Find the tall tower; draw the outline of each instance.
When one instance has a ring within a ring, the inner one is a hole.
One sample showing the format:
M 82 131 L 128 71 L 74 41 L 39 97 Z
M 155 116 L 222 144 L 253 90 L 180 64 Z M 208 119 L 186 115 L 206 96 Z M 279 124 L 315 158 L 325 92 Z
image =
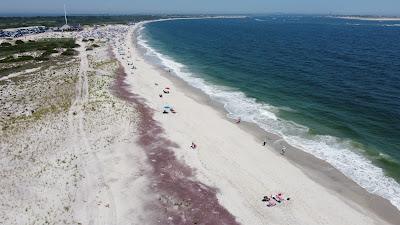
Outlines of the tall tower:
M 66 6 L 64 3 L 64 7 L 65 21 L 65 25 L 68 25 L 67 15 L 66 10 Z

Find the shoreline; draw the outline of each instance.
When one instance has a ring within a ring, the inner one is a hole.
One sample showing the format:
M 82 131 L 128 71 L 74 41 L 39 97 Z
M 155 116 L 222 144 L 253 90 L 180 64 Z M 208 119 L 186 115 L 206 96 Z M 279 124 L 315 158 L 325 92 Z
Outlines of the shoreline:
M 370 193 L 325 161 L 321 160 L 310 154 L 299 149 L 297 149 L 285 143 L 288 148 L 285 157 L 289 160 L 291 164 L 297 167 L 312 180 L 337 194 L 344 201 L 351 206 L 364 208 L 372 212 L 388 222 L 395 224 L 400 220 L 400 215 L 398 209 L 387 200 L 382 197 Z M 153 67 L 165 78 L 169 80 L 180 89 L 189 97 L 193 99 L 199 104 L 205 104 L 217 111 L 221 119 L 233 122 L 226 116 L 227 112 L 221 104 L 212 100 L 204 93 L 188 84 L 183 80 L 175 75 L 172 76 L 158 65 L 152 64 Z M 266 134 L 269 140 L 278 141 L 275 144 L 269 146 L 275 150 L 274 154 L 279 156 L 278 149 L 281 138 L 277 135 L 264 131 L 255 124 L 243 122 L 237 127 L 249 133 L 261 144 Z M 143 55 L 143 51 L 141 48 L 141 56 L 146 62 L 151 64 Z M 158 21 L 149 21 L 142 24 L 139 28 L 146 23 L 156 22 Z M 135 41 L 136 50 L 138 45 Z M 138 32 L 135 32 L 135 39 Z
M 372 21 L 400 21 L 400 18 L 398 17 L 370 17 L 352 16 L 337 16 L 333 18 L 335 18 L 351 20 L 355 20 Z
M 261 145 L 266 135 L 270 141 L 277 143 L 273 145 L 267 143 L 267 146 L 274 150 L 275 155 L 279 156 L 280 144 L 284 142 L 287 147 L 285 157 L 297 167 L 303 171 L 308 177 L 317 183 L 338 194 L 343 200 L 350 204 L 355 203 L 359 206 L 368 208 L 382 218 L 395 225 L 400 219 L 400 211 L 387 199 L 369 192 L 360 186 L 354 181 L 346 176 L 327 162 L 320 159 L 311 154 L 292 146 L 286 142 L 278 135 L 267 132 L 253 123 L 242 121 L 237 127 L 254 136 L 254 138 Z M 175 75 L 171 76 L 171 74 L 154 64 L 152 65 L 159 71 L 161 75 L 170 80 L 180 88 L 185 91 L 185 94 L 192 98 L 200 104 L 205 104 L 213 108 L 219 112 L 221 119 L 233 122 L 235 121 L 226 116 L 228 113 L 222 104 L 214 101 L 208 96 L 200 90 L 193 87 L 188 84 L 183 80 Z

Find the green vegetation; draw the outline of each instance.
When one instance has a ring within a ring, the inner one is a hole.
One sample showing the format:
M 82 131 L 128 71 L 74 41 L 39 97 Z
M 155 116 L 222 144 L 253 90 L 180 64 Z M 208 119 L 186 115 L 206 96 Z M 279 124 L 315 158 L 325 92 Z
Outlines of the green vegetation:
M 28 61 L 34 59 L 34 57 L 27 55 L 29 56 L 22 55 L 24 56 L 19 56 L 15 58 L 16 57 L 10 56 L 9 56 L 4 59 L 0 60 L 0 63 L 10 63 L 17 62 Z
M 171 16 L 139 15 L 132 15 L 110 16 L 105 16 L 69 16 L 68 19 L 69 24 L 93 25 L 110 24 L 123 24 L 131 22 L 137 22 L 145 20 L 157 19 L 175 17 Z M 33 26 L 37 26 L 58 27 L 64 25 L 65 21 L 63 16 L 40 16 L 38 17 L 0 17 L 0 29 L 15 28 L 20 27 Z
M 41 56 L 36 58 L 36 60 L 43 61 L 51 59 L 49 57 L 51 54 L 58 53 L 58 51 L 54 49 L 49 49 L 47 50 L 41 54 Z
M 4 42 L 0 44 L 0 47 L 5 47 L 12 46 L 12 44 L 7 42 Z
M 50 49 L 52 50 L 45 50 L 47 51 L 42 54 L 48 55 L 56 53 L 58 53 L 58 51 L 54 49 Z
M 74 39 L 66 38 L 54 38 L 50 39 L 43 39 L 32 42 L 32 41 L 19 42 L 19 44 L 10 44 L 13 42 L 9 42 L 0 44 L 0 77 L 6 76 L 6 75 L 32 68 L 43 67 L 59 62 L 65 61 L 65 57 L 70 57 L 75 55 L 78 53 L 73 48 L 80 46 L 76 44 Z M 61 53 L 61 55 L 56 53 Z
M 73 50 L 75 49 L 69 48 L 68 49 L 64 51 L 61 55 L 68 56 L 72 56 L 77 54 L 77 51 Z
M 25 42 L 21 41 L 21 42 L 16 41 L 16 44 L 14 45 L 2 43 L 0 46 L 0 57 L 7 57 L 0 61 L 0 63 L 15 62 L 27 60 L 32 60 L 34 57 L 25 57 L 21 56 L 17 58 L 14 58 L 13 55 L 22 53 L 40 51 L 45 51 L 39 58 L 43 58 L 49 56 L 54 53 L 58 53 L 57 48 L 70 49 L 76 48 L 80 46 L 74 42 L 76 40 L 69 38 L 58 38 L 56 39 L 44 39 L 34 42 L 29 42 L 31 41 Z M 69 53 L 65 55 L 70 55 Z M 71 50 L 68 51 L 71 53 Z
M 1 68 L 0 71 L 0 77 L 10 74 L 10 73 L 19 72 L 19 71 L 24 69 L 23 66 L 14 66 L 16 67 L 6 68 Z

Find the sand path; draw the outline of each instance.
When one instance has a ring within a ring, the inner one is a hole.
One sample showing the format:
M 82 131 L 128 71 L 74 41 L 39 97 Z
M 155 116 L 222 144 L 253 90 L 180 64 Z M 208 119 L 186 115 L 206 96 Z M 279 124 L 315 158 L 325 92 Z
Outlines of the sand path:
M 83 169 L 83 171 L 81 171 L 86 179 L 84 181 L 81 188 L 77 194 L 78 198 L 88 203 L 75 212 L 79 218 L 86 217 L 87 224 L 116 224 L 116 214 L 113 194 L 104 179 L 103 165 L 102 164 L 97 156 L 96 150 L 91 148 L 85 129 L 85 113 L 84 108 L 88 101 L 88 77 L 87 73 L 89 69 L 89 65 L 86 50 L 85 42 L 79 41 L 80 48 L 79 49 L 80 64 L 77 85 L 76 83 L 75 98 L 69 111 L 69 129 L 71 141 L 71 146 L 76 154 L 88 153 L 80 162 Z M 108 202 L 110 210 L 98 207 L 93 207 L 98 201 L 97 190 L 105 190 L 101 197 Z M 95 162 L 89 164 L 85 162 L 88 157 Z

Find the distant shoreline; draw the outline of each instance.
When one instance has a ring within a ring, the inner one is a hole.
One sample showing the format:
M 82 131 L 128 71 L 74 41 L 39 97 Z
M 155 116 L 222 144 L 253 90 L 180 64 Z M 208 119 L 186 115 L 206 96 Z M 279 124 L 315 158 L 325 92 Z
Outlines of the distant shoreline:
M 335 16 L 334 18 L 345 19 L 352 20 L 356 20 L 373 21 L 400 21 L 400 17 L 378 17 L 356 16 Z

